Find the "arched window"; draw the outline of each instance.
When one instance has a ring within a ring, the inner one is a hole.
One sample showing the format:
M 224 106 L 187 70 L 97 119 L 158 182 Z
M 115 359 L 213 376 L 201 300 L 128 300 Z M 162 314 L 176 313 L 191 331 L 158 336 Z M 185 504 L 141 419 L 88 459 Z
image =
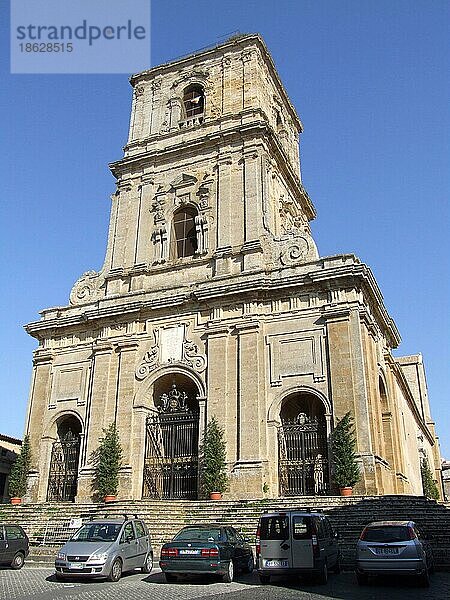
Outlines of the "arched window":
M 195 220 L 198 211 L 191 207 L 182 207 L 175 212 L 173 218 L 174 250 L 174 254 L 176 258 L 192 256 L 196 253 L 198 245 Z
M 203 116 L 204 110 L 205 100 L 203 87 L 197 84 L 192 84 L 185 89 L 183 97 L 184 110 L 185 114 L 184 119 L 190 119 L 195 117 L 199 118 Z

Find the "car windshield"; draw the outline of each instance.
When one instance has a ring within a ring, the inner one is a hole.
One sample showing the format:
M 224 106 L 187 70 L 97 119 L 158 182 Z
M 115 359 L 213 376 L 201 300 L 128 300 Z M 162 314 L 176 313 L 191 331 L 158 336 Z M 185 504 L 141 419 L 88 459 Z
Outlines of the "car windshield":
M 385 543 L 410 541 L 409 531 L 407 526 L 378 526 L 376 527 L 371 527 L 366 530 L 364 536 L 364 541 Z
M 111 542 L 116 540 L 119 534 L 121 528 L 121 524 L 101 523 L 84 524 L 72 537 L 70 541 L 89 542 Z
M 194 541 L 198 540 L 207 541 L 220 541 L 220 529 L 216 528 L 187 528 L 182 530 L 174 537 L 174 541 Z

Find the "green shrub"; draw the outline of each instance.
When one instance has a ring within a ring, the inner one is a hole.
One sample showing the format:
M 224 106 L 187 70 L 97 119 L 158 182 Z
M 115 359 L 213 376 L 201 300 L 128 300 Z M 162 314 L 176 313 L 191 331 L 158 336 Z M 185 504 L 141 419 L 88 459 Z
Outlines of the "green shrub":
M 437 500 L 439 500 L 440 496 L 439 490 L 436 482 L 433 478 L 433 475 L 431 470 L 427 459 L 423 458 L 421 461 L 421 472 L 423 491 L 423 495 L 427 498 Z
M 201 482 L 204 493 L 208 495 L 212 492 L 218 492 L 222 493 L 228 489 L 229 478 L 227 474 L 226 453 L 226 442 L 224 438 L 224 431 L 219 425 L 215 417 L 212 417 L 206 427 L 203 438 L 201 449 Z
M 8 489 L 10 497 L 18 497 L 22 498 L 27 492 L 27 479 L 31 464 L 31 451 L 29 437 L 27 434 L 23 441 L 20 453 L 17 457 L 12 467 L 9 478 L 8 485 Z
M 102 430 L 104 435 L 100 440 L 98 449 L 94 452 L 94 464 L 95 468 L 94 483 L 94 488 L 98 495 L 99 499 L 103 499 L 107 495 L 117 495 L 119 484 L 118 476 L 122 460 L 123 452 L 118 432 L 115 423 L 111 423 L 108 428 Z
M 356 441 L 352 416 L 347 412 L 337 423 L 335 428 L 331 435 L 331 451 L 333 467 L 333 474 L 334 480 L 339 488 L 352 487 L 360 480 L 360 475 L 359 466 L 356 457 Z

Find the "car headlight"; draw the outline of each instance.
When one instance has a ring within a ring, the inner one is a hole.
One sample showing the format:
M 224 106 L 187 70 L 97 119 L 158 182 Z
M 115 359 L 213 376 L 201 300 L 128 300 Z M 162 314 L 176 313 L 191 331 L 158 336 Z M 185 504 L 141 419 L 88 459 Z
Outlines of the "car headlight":
M 57 557 L 57 559 L 64 560 L 66 560 L 66 554 L 63 552 L 58 552 Z
M 102 562 L 106 562 L 106 561 L 108 558 L 108 553 L 94 553 L 89 557 L 89 561 Z

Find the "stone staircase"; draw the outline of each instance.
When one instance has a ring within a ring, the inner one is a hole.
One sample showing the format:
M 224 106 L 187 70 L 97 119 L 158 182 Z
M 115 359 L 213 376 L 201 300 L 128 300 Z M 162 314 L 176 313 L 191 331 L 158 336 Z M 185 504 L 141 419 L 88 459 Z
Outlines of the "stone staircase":
M 214 502 L 208 500 L 190 501 L 170 501 L 140 500 L 118 501 L 107 504 L 75 504 L 71 503 L 47 504 L 0 505 L 0 522 L 14 522 L 22 525 L 29 536 L 32 547 L 30 559 L 36 563 L 52 561 L 57 548 L 63 544 L 73 532 L 72 518 L 87 521 L 91 518 L 126 514 L 137 515 L 146 522 L 151 533 L 156 556 L 163 543 L 170 540 L 177 531 L 186 524 L 216 522 L 233 525 L 253 543 L 259 516 L 264 512 L 284 510 L 291 508 L 320 510 L 328 515 L 334 527 L 338 532 L 344 568 L 352 568 L 355 560 L 355 545 L 361 531 L 368 522 L 375 520 L 397 519 L 414 520 L 433 546 L 436 564 L 438 569 L 450 569 L 450 504 L 444 504 L 414 496 L 334 497 L 328 496 L 236 501 L 226 500 Z

